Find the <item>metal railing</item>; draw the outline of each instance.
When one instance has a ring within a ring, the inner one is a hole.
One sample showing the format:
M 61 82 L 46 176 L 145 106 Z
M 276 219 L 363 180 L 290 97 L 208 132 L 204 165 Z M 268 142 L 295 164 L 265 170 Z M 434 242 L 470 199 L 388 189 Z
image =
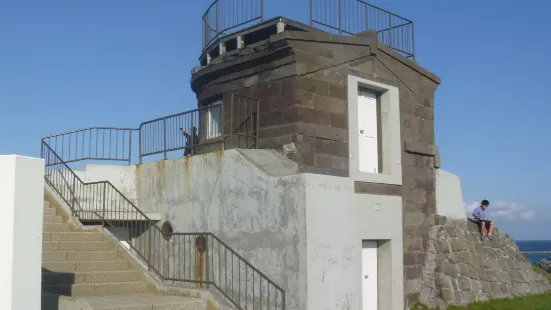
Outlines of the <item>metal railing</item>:
M 125 128 L 103 127 L 92 127 L 48 136 L 42 139 L 67 163 L 85 160 L 101 160 L 124 161 L 130 163 L 132 158 L 131 154 L 132 146 L 132 133 L 137 129 Z
M 412 21 L 388 11 L 361 0 L 310 0 L 310 25 L 316 24 L 330 29 L 338 31 L 339 35 L 345 34 L 352 35 L 368 30 L 375 30 L 378 34 L 379 41 L 405 56 L 409 58 L 415 59 L 414 46 L 414 25 Z
M 94 182 L 83 182 L 78 176 L 44 139 L 40 145 L 42 156 L 45 160 L 45 180 L 69 207 L 72 215 L 80 221 L 92 220 L 101 222 L 102 226 L 124 228 L 128 229 L 131 249 L 147 263 L 148 269 L 166 281 L 197 283 L 199 285 L 213 286 L 238 309 L 285 309 L 285 292 L 271 280 L 212 233 L 165 233 L 146 215 L 108 181 Z
M 214 41 L 223 35 L 228 31 L 250 24 L 256 21 L 263 21 L 263 10 L 264 0 L 215 0 L 208 8 L 202 17 L 203 27 L 203 51 Z
M 191 155 L 195 154 L 196 146 L 220 143 L 217 139 L 223 135 L 221 126 L 223 111 L 223 104 L 216 104 L 208 107 L 197 109 L 159 118 L 142 123 L 138 128 L 139 134 L 139 149 L 140 163 L 143 157 L 158 154 L 164 154 L 164 159 L 167 159 L 167 153 L 176 150 L 182 150 Z M 181 132 L 184 128 L 185 133 Z
M 159 118 L 144 122 L 137 128 L 93 127 L 47 136 L 41 139 L 66 163 L 70 163 L 89 160 L 108 161 L 122 161 L 132 164 L 132 159 L 136 156 L 141 164 L 144 157 L 163 153 L 163 158 L 167 159 L 169 153 L 180 150 L 184 151 L 182 155 L 192 155 L 200 151 L 208 151 L 207 147 L 217 144 L 225 146 L 244 148 L 256 148 L 258 143 L 259 109 L 259 99 L 236 95 L 232 95 L 229 111 L 224 112 L 224 103 L 220 101 L 209 106 Z M 133 137 L 137 137 L 138 141 L 133 143 Z M 138 151 L 132 148 L 138 144 Z M 133 153 L 138 155 L 133 157 Z

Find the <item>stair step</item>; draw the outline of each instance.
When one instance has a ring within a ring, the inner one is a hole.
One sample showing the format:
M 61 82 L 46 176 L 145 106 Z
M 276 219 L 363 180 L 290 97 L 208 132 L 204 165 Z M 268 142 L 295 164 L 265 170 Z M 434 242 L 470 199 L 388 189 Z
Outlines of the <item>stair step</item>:
M 139 293 L 143 293 L 153 290 L 146 282 L 114 282 L 112 283 L 95 283 L 73 284 L 49 285 L 42 286 L 42 291 L 44 292 L 69 296 L 82 296 L 105 295 L 122 294 Z
M 107 251 L 61 251 L 43 251 L 42 260 L 44 262 L 62 262 L 66 261 L 70 262 L 81 261 L 116 261 L 118 257 L 117 252 L 113 250 Z
M 126 262 L 122 260 L 117 260 L 115 261 L 51 261 L 42 263 L 42 267 L 48 271 L 55 272 L 69 272 L 92 271 L 112 271 L 129 270 Z
M 43 241 L 43 251 L 54 251 L 58 250 L 65 251 L 83 251 L 108 250 L 113 248 L 112 244 L 108 242 L 104 241 Z
M 100 271 L 80 272 L 70 273 L 48 272 L 43 272 L 42 277 L 42 281 L 43 285 L 52 285 L 79 284 L 102 283 L 127 282 L 135 282 L 139 280 L 139 276 L 138 272 L 131 270 L 125 270 L 121 271 Z
M 44 215 L 43 220 L 44 223 L 62 223 L 63 221 L 63 217 L 58 215 Z
M 203 299 L 177 296 L 162 296 L 145 293 L 147 294 L 116 295 L 87 297 L 83 300 L 95 310 L 152 310 L 206 310 L 207 308 L 207 301 Z
M 50 240 L 53 241 L 104 241 L 105 237 L 103 233 L 99 232 L 85 231 L 80 231 L 78 232 L 52 232 Z
M 43 227 L 43 231 L 46 232 L 67 232 L 71 231 L 69 224 L 65 223 L 45 223 Z
M 54 208 L 45 208 L 43 212 L 43 216 L 53 216 L 57 215 L 57 210 Z

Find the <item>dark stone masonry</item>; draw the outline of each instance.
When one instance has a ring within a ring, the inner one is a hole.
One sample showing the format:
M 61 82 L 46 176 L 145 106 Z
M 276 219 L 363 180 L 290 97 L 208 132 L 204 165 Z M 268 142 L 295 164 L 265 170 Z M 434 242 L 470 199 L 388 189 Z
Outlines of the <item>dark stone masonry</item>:
M 466 305 L 473 302 L 548 292 L 551 288 L 549 281 L 542 275 L 535 272 L 530 262 L 519 250 L 514 240 L 499 230 L 495 229 L 493 241 L 481 241 L 477 225 L 471 221 L 452 220 L 439 216 L 435 216 L 436 222 L 429 230 L 428 250 L 424 265 L 421 271 L 421 283 L 420 302 L 430 307 L 445 307 L 449 305 Z

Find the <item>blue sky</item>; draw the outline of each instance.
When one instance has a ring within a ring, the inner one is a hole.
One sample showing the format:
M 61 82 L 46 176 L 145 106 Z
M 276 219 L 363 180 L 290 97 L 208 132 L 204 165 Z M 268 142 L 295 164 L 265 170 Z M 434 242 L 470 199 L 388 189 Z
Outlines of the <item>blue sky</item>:
M 551 104 L 546 93 L 551 66 L 547 58 L 551 53 L 551 41 L 547 39 L 551 21 L 546 14 L 551 10 L 551 3 L 544 1 L 444 1 L 378 1 L 371 2 L 415 21 L 416 50 L 418 62 L 441 77 L 442 83 L 436 94 L 435 111 L 437 144 L 440 149 L 443 167 L 461 177 L 465 203 L 471 205 L 485 198 L 494 203 L 490 207 L 499 226 L 519 239 L 551 239 L 551 220 L 548 155 L 551 151 L 550 123 Z M 92 126 L 135 127 L 143 121 L 193 108 L 197 103 L 189 86 L 190 70 L 197 65 L 201 46 L 201 16 L 211 1 L 109 1 L 105 0 L 85 1 L 63 0 L 47 1 L 3 0 L 0 12 L 0 152 L 39 156 L 39 140 L 43 135 Z M 265 17 L 282 15 L 308 23 L 308 0 L 265 0 Z

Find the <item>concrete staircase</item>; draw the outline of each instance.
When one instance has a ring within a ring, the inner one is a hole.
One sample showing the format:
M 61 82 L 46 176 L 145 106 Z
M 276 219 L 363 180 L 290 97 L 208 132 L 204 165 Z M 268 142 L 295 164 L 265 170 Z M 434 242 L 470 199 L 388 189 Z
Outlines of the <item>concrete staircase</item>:
M 201 299 L 176 296 L 167 296 L 156 291 L 155 286 L 147 282 L 142 270 L 135 267 L 130 263 L 123 249 L 119 248 L 114 240 L 96 227 L 85 231 L 68 222 L 68 217 L 59 210 L 53 207 L 46 201 L 44 207 L 43 250 L 42 265 L 42 289 L 43 295 L 42 310 L 54 310 L 93 309 L 110 310 L 123 309 L 127 310 L 158 309 L 172 310 L 183 309 L 203 310 L 207 309 L 207 302 Z M 71 300 L 87 305 L 72 308 L 62 305 L 59 296 L 69 296 Z

